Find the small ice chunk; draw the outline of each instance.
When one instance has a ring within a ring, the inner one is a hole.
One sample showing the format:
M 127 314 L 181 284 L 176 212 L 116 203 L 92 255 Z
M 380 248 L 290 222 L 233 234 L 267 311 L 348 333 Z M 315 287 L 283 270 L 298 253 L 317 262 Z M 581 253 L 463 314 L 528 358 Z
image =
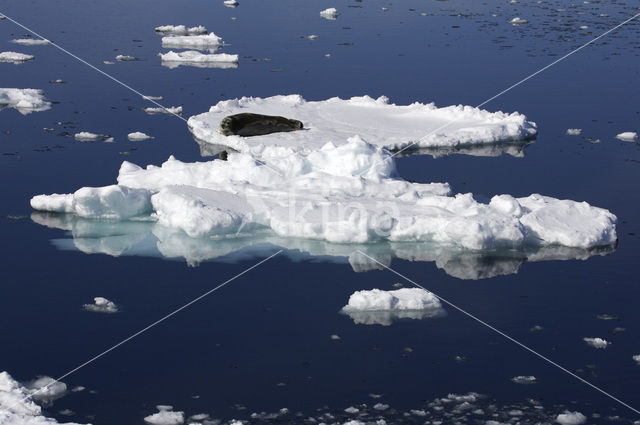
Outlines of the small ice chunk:
M 51 44 L 51 41 L 44 39 L 40 39 L 25 38 L 21 39 L 16 39 L 12 40 L 12 42 L 18 44 L 27 46 L 31 46 L 44 45 Z
M 118 308 L 115 303 L 103 297 L 94 297 L 94 304 L 84 304 L 83 306 L 84 310 L 92 312 L 103 313 L 108 313 L 110 314 L 118 312 Z
M 48 376 L 44 376 L 36 379 L 25 384 L 25 386 L 31 393 L 33 399 L 41 401 L 50 401 L 63 397 L 67 390 L 67 385 Z
M 636 355 L 634 355 L 633 358 L 634 361 L 640 365 L 640 354 Z
M 218 54 L 204 54 L 193 50 L 188 51 L 178 52 L 170 51 L 164 54 L 160 53 L 158 54 L 163 62 L 175 62 L 188 64 L 191 63 L 231 63 L 238 64 L 238 55 L 234 54 L 228 54 L 224 53 Z
M 163 96 L 159 96 L 143 95 L 142 98 L 146 100 L 163 100 Z
M 582 129 L 576 128 L 569 128 L 566 130 L 566 134 L 568 135 L 577 136 L 581 135 L 582 131 Z
M 174 106 L 172 107 L 148 107 L 143 109 L 144 112 L 151 115 L 158 114 L 174 114 L 178 115 L 182 114 L 183 110 L 182 106 Z
M 518 384 L 531 384 L 539 382 L 535 376 L 516 376 L 512 378 L 511 377 L 511 381 Z
M 6 108 L 14 108 L 24 115 L 34 112 L 44 111 L 50 109 L 51 103 L 45 100 L 44 91 L 36 89 L 0 88 L 0 110 Z
M 30 60 L 34 60 L 35 56 L 27 54 L 16 52 L 7 51 L 5 52 L 0 52 L 0 62 L 6 62 L 19 64 Z
M 589 337 L 584 337 L 583 340 L 589 345 L 595 348 L 600 349 L 604 349 L 609 345 L 612 343 L 598 337 L 593 338 Z
M 378 289 L 358 291 L 354 292 L 350 297 L 348 303 L 343 309 L 345 312 L 354 311 L 376 311 L 399 310 L 420 310 L 437 308 L 441 307 L 440 300 L 430 292 L 420 288 L 403 288 L 398 290 L 386 291 Z
M 142 132 L 132 132 L 127 135 L 129 141 L 142 141 L 152 139 L 154 138 Z
M 167 25 L 163 26 L 155 27 L 155 31 L 162 34 L 173 35 L 194 35 L 207 34 L 207 29 L 203 26 L 198 26 L 187 28 L 183 25 L 174 26 L 172 25 Z
M 524 24 L 528 23 L 528 21 L 522 18 L 518 17 L 515 17 L 509 21 L 509 23 L 515 26 Z
M 173 408 L 170 406 L 157 406 L 159 412 L 148 416 L 144 418 L 145 422 L 151 425 L 182 425 L 184 422 L 184 412 L 180 411 L 175 412 L 171 410 Z
M 78 141 L 86 142 L 89 141 L 97 141 L 101 140 L 105 141 L 109 139 L 111 136 L 107 135 L 99 134 L 83 131 L 82 132 L 76 133 L 73 137 Z
M 589 26 L 585 25 L 583 25 L 578 28 L 584 30 L 585 30 L 589 28 Z
M 309 35 L 303 37 L 309 40 L 314 40 L 318 38 L 320 36 L 313 34 Z
M 167 48 L 190 49 L 197 49 L 201 50 L 215 48 L 223 44 L 222 39 L 212 32 L 206 35 L 192 35 L 170 36 L 166 36 L 162 38 L 162 47 Z
M 139 59 L 133 56 L 127 55 L 117 55 L 115 58 L 115 60 L 120 61 L 138 61 Z
M 224 0 L 223 4 L 228 7 L 236 7 L 239 5 L 238 1 L 234 0 Z
M 351 414 L 355 414 L 359 413 L 360 410 L 358 408 L 351 406 L 343 410 L 346 411 L 344 412 Z
M 572 412 L 568 411 L 563 412 L 565 413 L 559 414 L 556 418 L 556 422 L 562 425 L 577 425 L 585 423 L 587 418 L 581 413 L 577 411 Z
M 387 410 L 390 406 L 387 404 L 382 403 L 378 403 L 373 406 L 373 408 L 376 410 L 382 411 Z
M 633 142 L 639 141 L 638 140 L 638 134 L 635 132 L 624 132 L 616 135 L 616 138 L 622 141 Z
M 339 340 L 341 339 L 339 335 L 333 334 L 330 337 L 330 339 L 335 340 Z
M 332 7 L 333 8 L 328 8 L 320 12 L 320 16 L 326 19 L 332 20 L 336 20 L 339 15 L 337 9 Z

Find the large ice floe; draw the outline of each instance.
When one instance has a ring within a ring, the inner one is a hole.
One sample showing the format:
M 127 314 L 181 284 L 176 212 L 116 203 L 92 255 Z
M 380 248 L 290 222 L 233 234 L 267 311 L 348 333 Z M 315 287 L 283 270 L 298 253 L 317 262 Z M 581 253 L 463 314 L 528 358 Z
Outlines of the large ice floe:
M 7 425 L 48 425 L 59 423 L 53 419 L 44 416 L 41 407 L 32 400 L 31 397 L 44 401 L 56 398 L 66 391 L 66 386 L 59 382 L 52 385 L 53 379 L 46 377 L 40 378 L 24 386 L 17 382 L 6 372 L 0 372 L 0 424 Z M 43 391 L 41 390 L 47 385 L 51 385 Z M 69 423 L 66 425 L 79 425 L 74 423 Z M 39 389 L 40 393 L 36 393 Z
M 519 114 L 494 114 L 468 107 L 437 108 L 431 105 L 392 106 L 384 99 L 354 98 L 346 101 L 335 98 L 324 102 L 306 102 L 297 95 L 221 102 L 211 112 L 189 119 L 191 129 L 213 143 L 223 141 L 241 152 L 230 152 L 228 161 L 185 163 L 171 157 L 161 166 L 150 165 L 144 168 L 126 161 L 121 165 L 117 184 L 96 188 L 86 187 L 69 194 L 37 195 L 31 199 L 32 208 L 41 211 L 72 214 L 71 227 L 86 227 L 90 220 L 109 220 L 110 225 L 129 229 L 135 236 L 114 251 L 125 247 L 152 226 L 152 234 L 166 243 L 157 246 L 164 256 L 196 256 L 195 261 L 224 255 L 252 244 L 246 240 L 273 241 L 293 247 L 308 247 L 307 252 L 329 250 L 330 255 L 347 257 L 356 269 L 378 268 L 380 265 L 357 253 L 351 244 L 362 244 L 362 251 L 369 252 L 369 247 L 381 247 L 382 256 L 373 248 L 373 258 L 390 261 L 384 256 L 446 262 L 453 259 L 453 272 L 469 278 L 508 273 L 525 259 L 587 258 L 596 247 L 610 247 L 616 240 L 616 217 L 609 211 L 583 203 L 535 194 L 519 199 L 505 194 L 493 196 L 489 203 L 476 201 L 471 193 L 452 194 L 448 183 L 412 183 L 397 177 L 393 156 L 384 148 L 405 146 L 410 141 L 449 144 L 464 143 L 494 143 L 501 140 L 535 135 L 535 126 Z M 280 115 L 303 120 L 304 129 L 287 133 L 245 137 L 220 135 L 218 126 L 223 115 L 243 111 Z M 477 276 L 463 267 L 457 271 L 456 258 L 470 262 L 473 271 L 474 260 L 484 257 L 459 254 L 502 250 L 523 255 L 506 255 L 507 263 L 492 264 Z M 428 134 L 449 120 L 455 120 L 446 130 Z M 263 108 L 238 107 L 246 102 L 252 105 L 257 101 Z M 51 218 L 36 215 L 45 223 Z M 314 243 L 290 242 L 306 240 Z M 347 248 L 333 249 L 342 244 Z
M 17 52 L 5 51 L 7 52 L 0 52 L 0 62 L 7 62 L 16 64 L 20 64 L 30 60 L 34 60 L 34 55 L 25 54 Z
M 338 145 L 347 143 L 348 138 L 356 134 L 371 144 L 391 150 L 497 144 L 532 139 L 537 133 L 536 123 L 527 121 L 525 115 L 514 113 L 490 112 L 469 106 L 460 105 L 439 108 L 432 104 L 415 103 L 403 106 L 393 104 L 384 96 L 374 99 L 368 96 L 355 97 L 345 100 L 337 97 L 322 101 L 307 101 L 299 95 L 279 96 L 264 98 L 247 97 L 222 101 L 211 107 L 209 112 L 191 117 L 187 124 L 197 139 L 213 144 L 228 146 L 239 151 L 256 155 L 275 154 L 273 148 L 285 148 L 298 151 L 318 151 L 328 142 Z M 304 131 L 271 134 L 257 137 L 223 136 L 219 130 L 220 123 L 225 116 L 246 112 L 282 116 L 303 121 Z
M 7 108 L 14 108 L 24 115 L 34 112 L 44 111 L 51 108 L 51 103 L 46 100 L 43 91 L 38 89 L 0 88 L 0 110 Z
M 438 317 L 446 315 L 439 299 L 432 293 L 420 288 L 402 288 L 397 290 L 387 291 L 378 289 L 357 291 L 351 295 L 347 304 L 341 311 L 350 316 L 356 324 L 364 324 L 368 325 L 377 324 L 389 326 L 397 319 L 420 319 Z
M 163 67 L 175 68 L 181 65 L 188 66 L 192 66 L 206 68 L 238 68 L 238 55 L 234 54 L 227 54 L 223 53 L 217 54 L 206 54 L 193 50 L 178 52 L 170 51 L 166 53 L 160 53 L 157 55 L 161 57 Z
M 161 34 L 166 35 L 202 35 L 207 34 L 207 29 L 203 26 L 197 26 L 188 28 L 184 25 L 165 25 L 163 26 L 159 26 L 155 28 L 155 31 Z
M 211 49 L 216 49 L 222 45 L 223 43 L 222 39 L 212 32 L 208 34 L 198 35 L 180 35 L 166 36 L 162 38 L 162 47 L 167 48 L 190 49 L 196 49 L 200 50 Z

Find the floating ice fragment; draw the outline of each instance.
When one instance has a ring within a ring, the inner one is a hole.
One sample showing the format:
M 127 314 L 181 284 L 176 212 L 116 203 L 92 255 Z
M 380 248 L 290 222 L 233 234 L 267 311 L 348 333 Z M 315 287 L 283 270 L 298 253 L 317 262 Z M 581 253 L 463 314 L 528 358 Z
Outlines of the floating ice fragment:
M 638 134 L 635 132 L 624 132 L 619 134 L 618 135 L 617 133 L 616 138 L 622 141 L 633 142 L 639 141 L 638 140 Z
M 219 47 L 223 43 L 222 39 L 212 32 L 206 35 L 194 35 L 172 36 L 166 36 L 162 38 L 162 47 L 166 48 L 191 49 L 200 49 L 198 50 L 210 49 Z
M 329 142 L 337 145 L 347 143 L 350 138 L 356 135 L 373 145 L 391 150 L 500 144 L 533 138 L 537 133 L 536 123 L 526 121 L 526 116 L 516 113 L 491 112 L 463 105 L 438 108 L 433 104 L 414 103 L 410 105 L 394 105 L 384 96 L 374 99 L 368 96 L 355 97 L 345 100 L 336 97 L 321 101 L 307 101 L 298 94 L 265 98 L 246 97 L 222 101 L 211 107 L 209 112 L 188 118 L 188 126 L 197 139 L 209 143 L 229 146 L 236 150 L 258 156 L 268 147 L 283 148 L 304 152 L 318 151 Z M 219 130 L 220 123 L 228 115 L 256 111 L 268 115 L 281 116 L 299 120 L 304 123 L 305 132 L 278 133 L 247 138 L 222 135 Z
M 343 410 L 346 411 L 344 412 L 351 414 L 355 414 L 359 413 L 359 409 L 355 407 L 351 406 Z
M 157 96 L 143 95 L 142 98 L 146 100 L 163 100 L 163 96 Z
M 239 5 L 238 1 L 234 0 L 224 0 L 223 4 L 228 7 L 236 7 Z
M 198 26 L 187 28 L 183 25 L 174 26 L 172 25 L 167 25 L 163 26 L 155 27 L 155 31 L 162 34 L 173 35 L 198 35 L 207 33 L 207 29 L 203 26 Z
M 339 335 L 333 334 L 331 336 L 330 334 L 330 339 L 335 340 L 339 340 L 341 339 Z
M 516 376 L 512 378 L 511 377 L 511 381 L 518 384 L 531 384 L 539 382 L 535 376 Z
M 556 418 L 556 422 L 562 425 L 579 425 L 585 423 L 587 418 L 581 413 L 577 411 L 572 412 L 568 411 L 563 412 L 565 413 L 559 414 Z
M 636 355 L 634 355 L 633 358 L 634 361 L 640 365 L 640 354 Z
M 184 423 L 184 412 L 180 411 L 176 412 L 172 411 L 172 406 L 157 406 L 159 412 L 148 416 L 144 418 L 145 422 L 151 425 L 180 425 Z
M 154 138 L 142 132 L 132 132 L 127 135 L 129 141 L 142 141 L 152 139 Z
M 172 107 L 148 107 L 143 109 L 144 112 L 151 115 L 160 114 L 174 114 L 178 115 L 182 114 L 183 110 L 182 106 L 174 106 Z
M 528 23 L 528 21 L 519 17 L 515 17 L 509 21 L 509 23 L 515 26 L 524 24 Z
M 390 407 L 388 404 L 380 403 L 378 403 L 373 406 L 373 407 L 376 411 L 377 410 L 381 411 L 386 410 Z
M 115 303 L 105 298 L 101 297 L 94 297 L 94 304 L 84 304 L 83 306 L 84 310 L 92 312 L 103 313 L 110 313 L 110 314 L 118 312 L 118 308 Z
M 7 51 L 5 52 L 0 52 L 0 62 L 7 62 L 11 63 L 18 64 L 31 60 L 35 59 L 35 56 L 16 52 Z
M 595 348 L 600 349 L 604 349 L 609 345 L 612 343 L 598 337 L 593 338 L 589 337 L 584 337 L 583 340 L 589 345 Z
M 568 135 L 577 136 L 581 135 L 582 131 L 582 129 L 576 128 L 570 128 L 566 130 L 566 134 Z
M 115 60 L 120 61 L 138 61 L 139 59 L 133 56 L 125 55 L 117 55 L 115 58 Z
M 339 15 L 337 9 L 332 7 L 333 8 L 328 8 L 320 12 L 320 16 L 326 19 L 332 20 L 336 20 Z
M 45 100 L 44 91 L 37 89 L 0 88 L 0 109 L 11 108 L 18 110 L 21 114 L 26 115 L 32 112 L 44 111 L 50 109 L 51 103 Z
M 91 141 L 108 141 L 111 137 L 112 136 L 102 134 L 98 134 L 84 131 L 75 134 L 74 137 L 76 140 L 84 142 Z
M 192 50 L 190 51 L 177 52 L 171 51 L 164 53 L 159 53 L 158 56 L 160 56 L 163 63 L 167 62 L 168 63 L 174 62 L 178 64 L 183 64 L 187 65 L 196 64 L 216 64 L 220 63 L 225 64 L 233 64 L 228 67 L 236 67 L 238 62 L 238 55 L 222 53 L 220 54 L 205 54 Z
M 31 46 L 44 45 L 51 44 L 51 41 L 44 39 L 38 39 L 26 38 L 22 39 L 15 39 L 11 42 L 22 45 Z
M 25 384 L 25 388 L 29 390 L 33 399 L 42 401 L 49 402 L 64 396 L 67 390 L 67 385 L 48 376 L 44 376 L 36 379 Z

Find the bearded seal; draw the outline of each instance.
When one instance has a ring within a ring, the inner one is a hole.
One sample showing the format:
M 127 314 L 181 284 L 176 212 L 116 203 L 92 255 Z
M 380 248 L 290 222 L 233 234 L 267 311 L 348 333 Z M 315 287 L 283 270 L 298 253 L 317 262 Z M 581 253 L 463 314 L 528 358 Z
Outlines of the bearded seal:
M 226 136 L 235 135 L 246 137 L 270 134 L 277 132 L 288 132 L 298 130 L 303 128 L 303 123 L 300 121 L 279 116 L 273 116 L 250 113 L 241 113 L 225 117 L 220 124 L 220 133 Z

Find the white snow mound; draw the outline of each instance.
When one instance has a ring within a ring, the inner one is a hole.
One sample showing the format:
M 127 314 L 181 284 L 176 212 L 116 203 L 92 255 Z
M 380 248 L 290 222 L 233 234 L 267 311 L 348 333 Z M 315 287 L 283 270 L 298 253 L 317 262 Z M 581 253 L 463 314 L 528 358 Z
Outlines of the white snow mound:
M 404 106 L 392 104 L 385 96 L 374 99 L 368 96 L 355 97 L 345 100 L 336 97 L 321 101 L 307 101 L 299 95 L 280 95 L 267 98 L 246 97 L 218 102 L 208 112 L 188 118 L 188 126 L 196 138 L 209 143 L 228 146 L 238 151 L 260 155 L 266 146 L 279 147 L 305 151 L 316 151 L 329 142 L 337 145 L 345 144 L 349 137 L 357 135 L 376 146 L 390 149 L 440 147 L 491 144 L 522 140 L 534 137 L 537 133 L 536 123 L 526 121 L 526 116 L 516 113 L 490 112 L 469 106 L 453 106 L 438 108 L 432 103 L 428 104 L 416 103 Z M 246 112 L 280 116 L 302 121 L 305 130 L 250 137 L 225 136 L 220 133 L 220 123 L 225 116 Z
M 0 110 L 6 108 L 14 108 L 24 115 L 34 112 L 44 111 L 51 108 L 51 103 L 45 100 L 44 91 L 36 89 L 0 88 Z

